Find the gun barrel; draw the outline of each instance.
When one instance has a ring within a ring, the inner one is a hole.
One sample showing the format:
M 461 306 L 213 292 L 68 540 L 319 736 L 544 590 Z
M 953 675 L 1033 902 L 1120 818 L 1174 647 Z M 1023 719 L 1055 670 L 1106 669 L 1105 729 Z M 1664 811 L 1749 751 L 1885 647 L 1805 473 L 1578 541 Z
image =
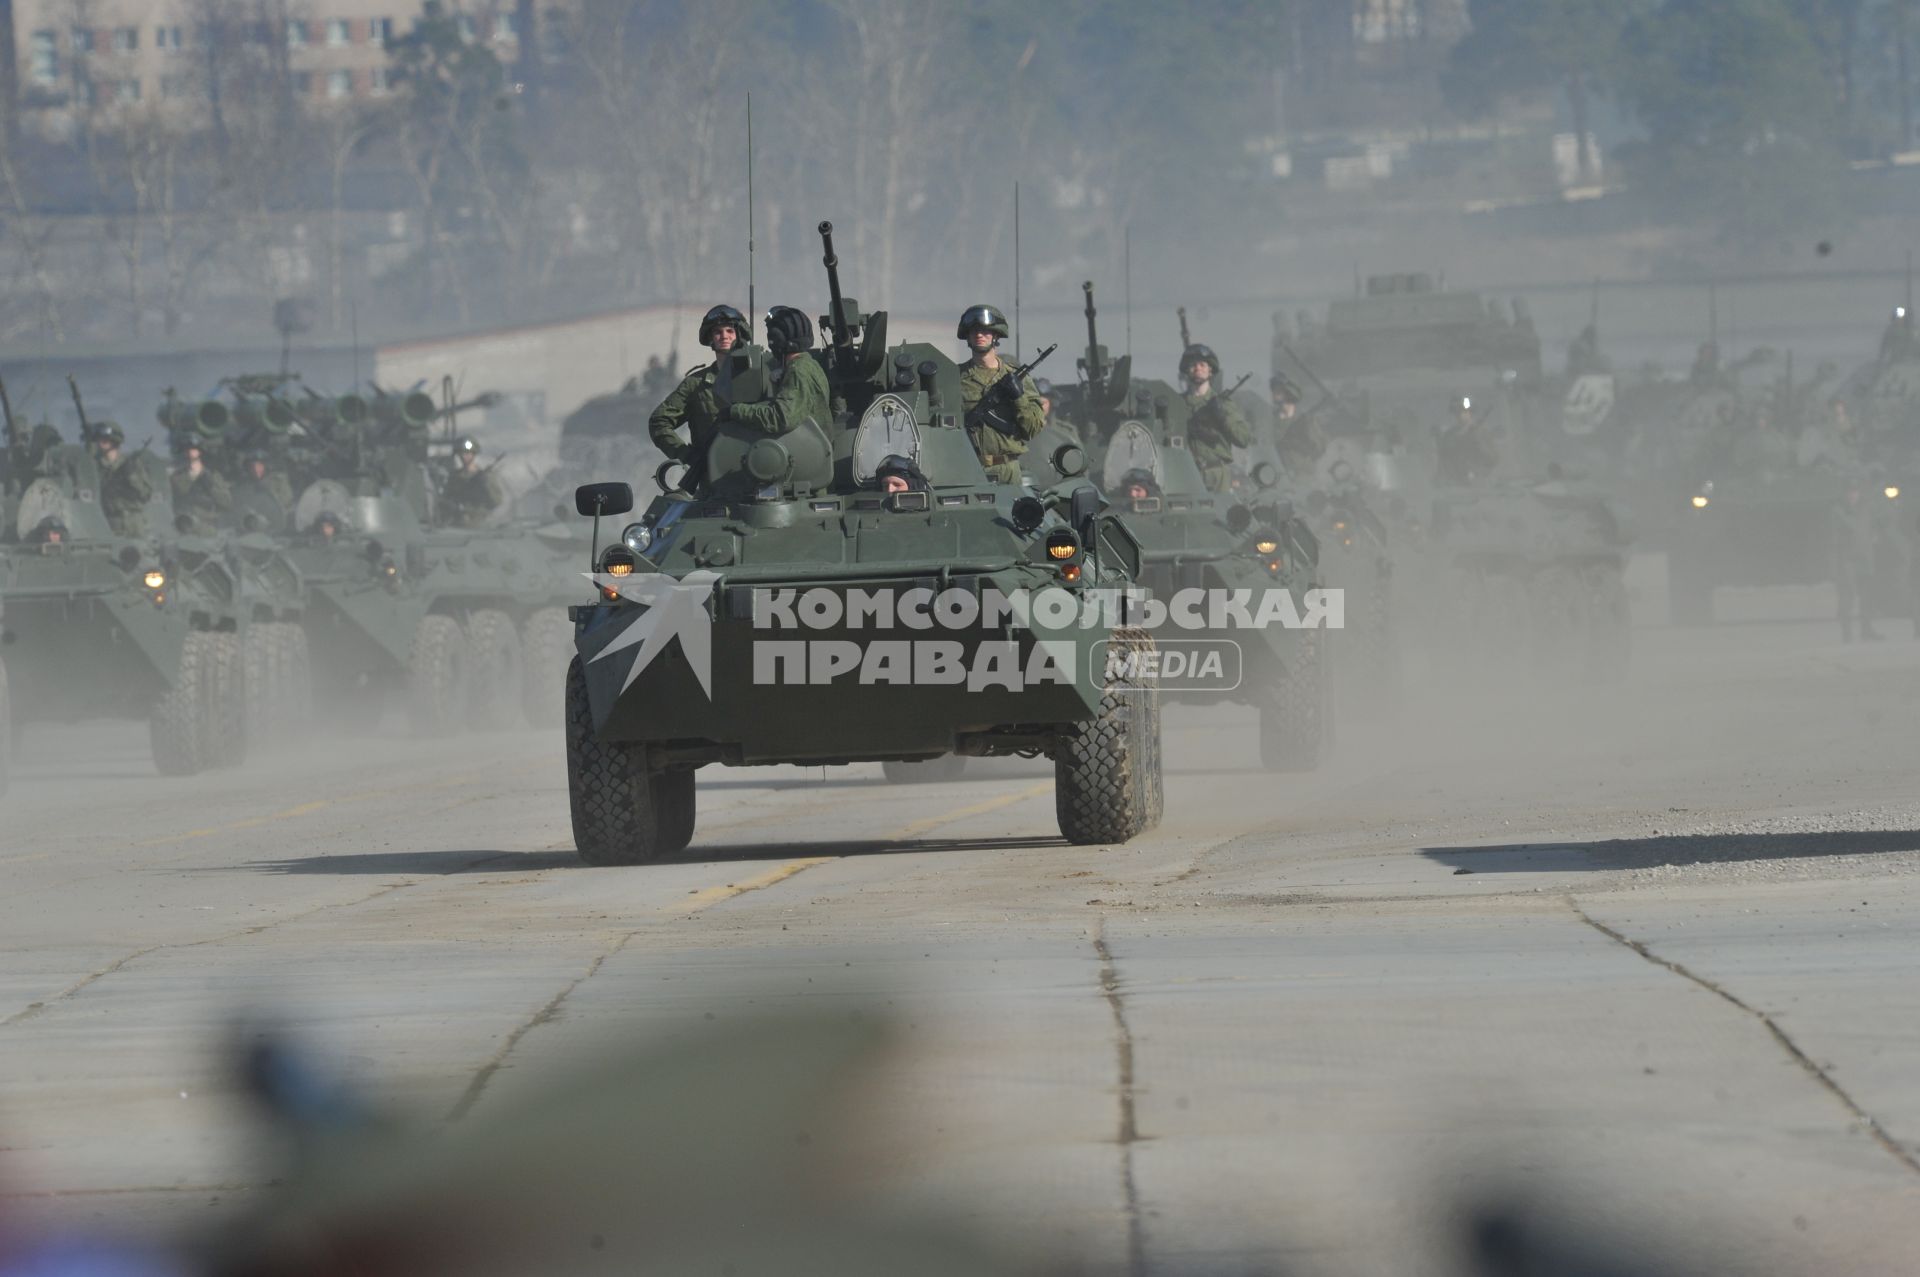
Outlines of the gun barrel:
M 838 261 L 834 251 L 832 236 L 833 227 L 831 222 L 822 220 L 817 228 L 823 242 L 823 264 L 827 272 L 830 295 L 830 312 L 828 317 L 831 333 L 831 344 L 838 348 L 849 344 L 849 337 L 844 323 L 842 290 L 838 272 Z
M 1102 398 L 1104 372 L 1100 364 L 1099 346 L 1097 336 L 1096 310 L 1094 300 L 1094 287 L 1092 281 L 1083 281 L 1083 292 L 1085 300 L 1084 314 L 1086 319 L 1088 339 L 1087 354 L 1087 372 L 1090 385 L 1094 392 L 1096 400 Z

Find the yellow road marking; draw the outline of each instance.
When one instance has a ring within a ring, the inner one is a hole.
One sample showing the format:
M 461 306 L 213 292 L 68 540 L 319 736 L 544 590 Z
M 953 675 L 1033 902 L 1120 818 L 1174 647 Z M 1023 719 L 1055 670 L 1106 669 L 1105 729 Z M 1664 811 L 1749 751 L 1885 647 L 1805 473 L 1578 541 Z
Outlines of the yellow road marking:
M 934 829 L 972 816 L 986 814 L 1053 791 L 1055 787 L 1052 779 L 1011 794 L 1004 795 L 940 815 L 915 822 L 889 835 L 888 841 L 901 841 L 919 836 Z
M 746 893 L 775 885 L 808 869 L 840 860 L 841 856 L 819 856 L 790 861 L 749 879 L 695 892 L 667 912 L 677 915 L 688 915 L 702 911 Z M 903 842 L 945 825 L 1005 808 L 1052 791 L 1055 786 L 1051 780 L 1022 790 L 949 811 L 940 815 L 914 822 L 885 836 L 886 842 Z
M 696 913 L 745 893 L 774 885 L 807 869 L 839 859 L 839 857 L 828 856 L 802 859 L 789 862 L 749 879 L 696 892 L 668 911 L 677 914 Z

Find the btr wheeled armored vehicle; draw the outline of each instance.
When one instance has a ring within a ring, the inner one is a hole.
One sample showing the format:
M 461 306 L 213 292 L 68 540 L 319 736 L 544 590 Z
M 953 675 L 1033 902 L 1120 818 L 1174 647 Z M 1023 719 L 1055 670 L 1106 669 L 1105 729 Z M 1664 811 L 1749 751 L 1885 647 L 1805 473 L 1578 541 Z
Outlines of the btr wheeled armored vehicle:
M 1083 284 L 1089 340 L 1077 387 L 1059 392 L 1063 417 L 1077 424 L 1099 485 L 1142 547 L 1141 587 L 1155 601 L 1164 695 L 1183 702 L 1248 704 L 1259 709 L 1261 764 L 1276 771 L 1309 771 L 1319 766 L 1332 740 L 1328 654 L 1330 595 L 1322 588 L 1319 541 L 1278 488 L 1278 469 L 1268 461 L 1253 466 L 1252 484 L 1242 495 L 1210 492 L 1186 443 L 1192 416 L 1184 396 L 1165 382 L 1134 378 L 1128 361 L 1110 361 L 1098 341 L 1092 284 Z M 1044 447 L 1042 459 L 1028 469 L 1047 473 Z
M 932 345 L 886 345 L 887 314 L 864 315 L 840 293 L 829 224 L 821 224 L 832 298 L 825 349 L 796 355 L 820 363 L 832 392 L 831 420 L 797 420 L 776 436 L 727 420 L 708 447 L 697 492 L 669 488 L 592 563 L 599 600 L 574 608 L 577 655 L 567 675 L 567 751 L 574 839 L 588 864 L 634 864 L 684 848 L 695 830 L 695 771 L 702 766 L 932 760 L 948 754 L 1050 756 L 1055 766 L 1058 828 L 1071 843 L 1124 843 L 1160 819 L 1159 700 L 1142 667 L 1153 640 L 1125 623 L 1139 546 L 1090 485 L 1075 476 L 1038 494 L 988 480 L 963 426 L 958 366 Z M 769 396 L 769 352 L 746 346 L 724 356 L 716 389 L 728 410 Z M 624 483 L 581 488 L 581 514 L 619 515 L 632 503 Z

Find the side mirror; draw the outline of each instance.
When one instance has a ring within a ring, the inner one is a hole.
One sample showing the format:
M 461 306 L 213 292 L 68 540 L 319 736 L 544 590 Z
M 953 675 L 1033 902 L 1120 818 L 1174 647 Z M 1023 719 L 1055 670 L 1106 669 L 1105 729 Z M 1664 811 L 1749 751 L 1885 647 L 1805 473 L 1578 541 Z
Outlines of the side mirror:
M 1252 524 L 1252 515 L 1250 510 L 1244 505 L 1237 504 L 1229 508 L 1225 517 L 1226 526 L 1231 533 L 1236 536 L 1244 534 Z
M 1083 545 L 1092 541 L 1087 524 L 1100 512 L 1103 500 L 1098 491 L 1090 486 L 1084 486 L 1075 490 L 1070 497 L 1068 520 L 1071 527 L 1080 534 Z
M 1121 519 L 1108 514 L 1096 520 L 1096 535 L 1093 542 L 1097 555 L 1103 566 L 1118 566 L 1130 580 L 1138 580 L 1143 562 L 1143 550 L 1138 540 Z
M 1053 452 L 1051 460 L 1054 469 L 1064 477 L 1069 478 L 1080 477 L 1086 470 L 1086 456 L 1084 450 L 1075 444 L 1067 443 L 1062 445 Z
M 575 492 L 575 508 L 578 515 L 593 517 L 605 515 L 618 515 L 630 512 L 633 507 L 633 494 L 630 485 L 624 482 L 607 482 L 580 486 Z

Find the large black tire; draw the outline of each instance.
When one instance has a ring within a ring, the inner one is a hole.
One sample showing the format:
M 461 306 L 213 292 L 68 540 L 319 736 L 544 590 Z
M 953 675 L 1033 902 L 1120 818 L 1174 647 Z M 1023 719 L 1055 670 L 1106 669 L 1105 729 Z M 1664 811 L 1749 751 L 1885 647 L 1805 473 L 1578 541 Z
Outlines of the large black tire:
M 150 715 L 150 748 L 155 765 L 163 776 L 193 776 L 211 765 L 207 755 L 211 701 L 212 635 L 196 631 L 186 636 L 172 688 L 162 698 Z
M 1385 718 L 1399 713 L 1404 687 L 1398 642 L 1393 623 L 1391 601 L 1383 581 L 1377 580 L 1366 587 L 1347 590 L 1344 627 L 1339 638 L 1330 640 L 1338 654 L 1334 681 L 1341 689 L 1343 706 L 1349 703 Z
M 481 610 L 471 615 L 465 628 L 472 694 L 470 699 L 471 725 L 478 730 L 505 730 L 519 725 L 523 714 L 523 666 L 520 633 L 511 615 L 499 610 Z
M 457 621 L 445 615 L 429 615 L 419 622 L 411 644 L 408 674 L 409 720 L 416 736 L 442 736 L 450 734 L 466 723 L 468 692 L 468 657 L 465 635 Z
M 891 783 L 940 783 L 958 779 L 966 769 L 965 755 L 951 754 L 937 759 L 918 761 L 887 760 L 882 763 L 884 778 Z
M 1300 642 L 1286 672 L 1273 687 L 1259 709 L 1260 752 L 1263 766 L 1272 771 L 1294 773 L 1316 770 L 1324 760 L 1332 736 L 1323 641 L 1315 631 L 1302 631 Z
M 259 621 L 249 627 L 242 641 L 245 676 L 245 710 L 248 733 L 256 748 L 264 746 L 270 740 L 275 714 L 273 696 L 277 681 L 273 668 L 278 657 L 274 649 L 276 625 Z
M 208 766 L 217 768 L 236 767 L 245 762 L 249 741 L 247 709 L 248 689 L 242 636 L 237 633 L 220 632 L 207 635 L 210 648 L 210 702 L 205 724 L 208 737 L 204 753 Z
M 4 795 L 9 788 L 13 735 L 9 687 L 5 662 L 0 660 L 0 795 Z
M 574 627 L 564 608 L 544 608 L 533 611 L 523 622 L 522 633 L 524 714 L 529 724 L 538 727 L 559 726 L 564 720 L 567 672 L 574 648 Z
M 695 772 L 691 770 L 675 770 L 655 773 L 651 779 L 654 803 L 659 815 L 658 855 L 673 855 L 685 849 L 691 841 L 696 828 L 697 814 Z
M 1107 680 L 1096 719 L 1072 725 L 1060 735 L 1055 752 L 1056 814 L 1061 834 L 1074 845 L 1123 844 L 1147 829 L 1152 785 L 1152 747 L 1148 744 L 1157 704 L 1155 691 L 1121 670 Z M 1150 636 L 1122 638 L 1130 632 L 1117 632 L 1115 646 L 1124 641 L 1151 646 Z
M 565 730 L 571 822 L 577 852 L 586 864 L 598 866 L 640 865 L 685 845 L 672 846 L 670 835 L 693 833 L 692 773 L 687 773 L 684 812 L 676 811 L 674 821 L 665 820 L 658 799 L 664 794 L 672 802 L 680 797 L 673 781 L 663 785 L 647 770 L 644 750 L 631 744 L 601 741 L 594 730 L 582 666 L 576 657 L 567 673 Z

